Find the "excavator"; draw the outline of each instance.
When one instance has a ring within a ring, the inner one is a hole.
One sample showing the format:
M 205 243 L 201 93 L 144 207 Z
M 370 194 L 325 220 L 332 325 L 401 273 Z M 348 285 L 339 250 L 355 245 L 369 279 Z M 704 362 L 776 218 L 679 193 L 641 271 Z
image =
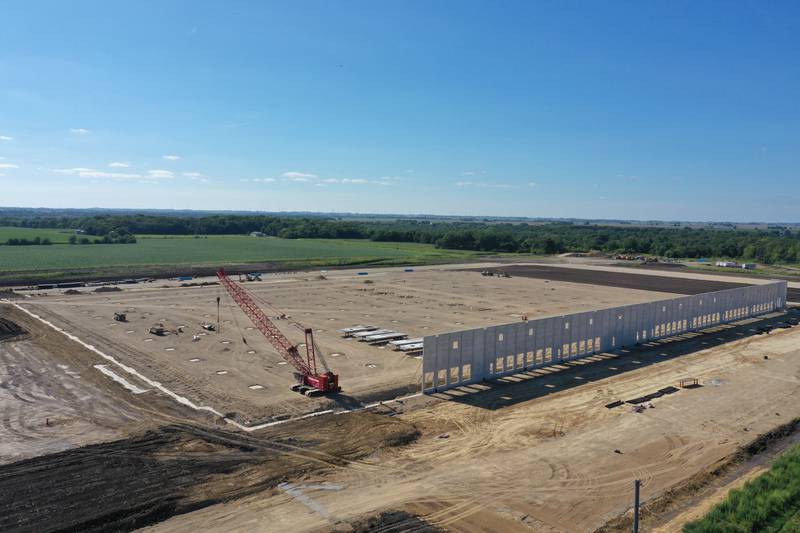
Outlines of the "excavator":
M 277 327 L 256 303 L 251 295 L 240 285 L 229 278 L 221 267 L 216 274 L 220 284 L 248 317 L 255 326 L 286 361 L 296 369 L 295 375 L 298 381 L 291 390 L 311 397 L 340 392 L 339 376 L 330 371 L 326 364 L 324 359 L 313 338 L 313 330 L 295 322 L 291 322 L 304 333 L 305 341 L 305 358 L 301 356 L 298 345 L 293 344 Z M 325 371 L 317 372 L 317 357 Z

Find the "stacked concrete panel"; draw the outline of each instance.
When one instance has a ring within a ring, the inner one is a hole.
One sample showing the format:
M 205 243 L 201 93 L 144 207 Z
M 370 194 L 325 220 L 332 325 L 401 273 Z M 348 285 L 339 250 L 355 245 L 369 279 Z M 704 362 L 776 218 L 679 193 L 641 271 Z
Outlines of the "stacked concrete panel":
M 423 392 L 441 391 L 458 386 L 496 378 L 530 369 L 543 367 L 601 352 L 613 351 L 624 347 L 706 328 L 783 309 L 786 303 L 787 284 L 784 280 L 769 283 L 665 300 L 552 317 L 424 337 L 422 386 Z

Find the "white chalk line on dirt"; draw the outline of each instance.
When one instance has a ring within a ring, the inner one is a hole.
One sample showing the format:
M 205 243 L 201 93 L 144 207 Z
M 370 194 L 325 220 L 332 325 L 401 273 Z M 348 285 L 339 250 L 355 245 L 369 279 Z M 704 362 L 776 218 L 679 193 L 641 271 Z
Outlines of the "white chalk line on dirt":
M 57 326 L 51 322 L 16 303 L 2 298 L 2 301 L 9 304 L 91 351 L 152 387 L 159 390 L 178 403 L 196 411 L 210 413 L 220 417 L 227 423 L 234 426 L 243 431 L 250 432 L 298 420 L 329 414 L 342 414 L 356 412 L 374 408 L 378 406 L 398 402 L 419 396 L 423 393 L 417 393 L 407 396 L 386 401 L 369 404 L 365 406 L 337 411 L 332 409 L 310 413 L 297 417 L 251 426 L 246 426 L 226 417 L 219 411 L 212 407 L 199 405 L 165 387 L 160 383 L 145 376 L 133 368 L 121 362 L 92 345 L 85 342 L 78 337 Z
M 143 389 L 131 383 L 124 378 L 115 373 L 108 368 L 107 365 L 101 365 L 93 365 L 93 367 L 112 379 L 114 381 L 120 383 L 124 387 L 129 390 L 134 394 L 142 394 L 149 391 L 147 389 Z

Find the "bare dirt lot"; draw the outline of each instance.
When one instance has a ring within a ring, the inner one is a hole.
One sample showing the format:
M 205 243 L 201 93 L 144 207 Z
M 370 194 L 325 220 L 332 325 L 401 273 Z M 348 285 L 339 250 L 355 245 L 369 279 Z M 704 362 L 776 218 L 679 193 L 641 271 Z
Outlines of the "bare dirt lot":
M 25 329 L 29 334 L 0 340 L 0 464 L 35 456 L 74 448 L 119 437 L 178 418 L 182 420 L 192 415 L 176 408 L 176 404 L 151 390 L 145 396 L 128 394 L 122 387 L 93 367 L 104 362 L 101 358 L 9 305 L 0 304 L 0 313 L 6 321 Z
M 675 272 L 676 269 L 670 269 L 651 275 L 628 271 L 619 267 L 584 266 L 577 268 L 573 265 L 524 264 L 520 265 L 502 266 L 488 269 L 494 272 L 505 272 L 511 275 L 539 279 L 622 288 L 690 295 L 741 287 L 749 284 L 741 282 L 742 278 L 733 274 L 719 273 Z M 788 301 L 800 301 L 800 288 L 788 287 Z M 765 279 L 752 278 L 751 283 L 763 283 Z M 476 272 L 485 269 L 476 267 Z M 726 281 L 725 277 L 733 278 Z
M 253 436 L 187 425 L 169 425 L 124 439 L 43 456 L 0 467 L 0 531 L 129 531 L 191 510 L 273 489 L 284 480 L 348 465 L 355 469 L 368 470 L 373 466 L 361 459 L 385 447 L 404 444 L 417 437 L 414 426 L 397 419 L 366 412 L 346 416 L 296 422 L 291 428 L 281 427 Z
M 690 476 L 719 464 L 757 436 L 800 415 L 800 404 L 794 400 L 800 389 L 800 329 L 780 330 L 767 336 L 750 336 L 751 325 L 725 327 L 675 343 L 663 343 L 589 363 L 573 365 L 551 373 L 535 372 L 490 385 L 487 392 L 466 394 L 471 400 L 444 402 L 398 415 L 421 430 L 421 439 L 407 446 L 384 450 L 370 460 L 381 466 L 371 471 L 346 467 L 304 478 L 305 500 L 283 493 L 253 496 L 170 519 L 148 530 L 162 532 L 195 531 L 200 528 L 222 531 L 330 531 L 344 523 L 387 510 L 405 511 L 427 524 L 452 531 L 593 531 L 630 507 L 634 478 L 643 479 L 645 503 Z M 603 407 L 612 400 L 633 398 L 676 383 L 683 377 L 697 377 L 702 387 L 685 389 L 653 401 L 653 407 L 637 414 L 627 405 L 613 409 Z M 339 490 L 324 490 L 326 484 Z
M 158 282 L 107 293 L 82 288 L 77 295 L 50 290 L 15 302 L 75 336 L 82 344 L 9 304 L 0 304 L 0 315 L 29 333 L 0 340 L 0 530 L 18 531 L 151 529 L 155 531 L 592 531 L 612 521 L 629 508 L 633 479 L 643 479 L 645 503 L 661 497 L 672 487 L 726 462 L 758 435 L 800 417 L 800 327 L 756 335 L 759 326 L 784 320 L 783 314 L 739 323 L 440 393 L 432 397 L 418 395 L 363 411 L 301 419 L 246 433 L 195 407 L 208 406 L 245 424 L 324 409 L 332 400 L 310 399 L 290 392 L 291 370 L 216 286 L 181 287 L 177 282 Z M 673 292 L 655 292 L 528 277 L 496 278 L 447 267 L 429 267 L 406 273 L 401 269 L 371 269 L 366 277 L 350 271 L 272 275 L 246 285 L 266 311 L 271 303 L 313 329 L 332 368 L 341 374 L 345 394 L 332 405 L 350 408 L 418 389 L 420 360 L 390 350 L 342 338 L 337 329 L 365 322 L 417 336 L 533 317 L 672 297 Z M 700 386 L 659 397 L 643 413 L 632 412 L 630 404 L 606 408 L 677 384 L 681 378 L 698 378 Z M 674 530 L 676 518 L 693 514 L 673 508 L 650 523 Z M 204 332 L 199 324 L 216 321 L 216 296 L 222 296 L 221 333 Z M 160 337 L 146 332 L 155 321 L 178 333 Z M 295 342 L 301 340 L 286 320 L 277 322 Z M 126 311 L 129 322 L 113 321 L 114 311 Z M 101 353 L 142 374 L 127 373 Z
M 475 272 L 428 268 L 405 273 L 402 269 L 371 270 L 368 276 L 358 276 L 355 271 L 330 272 L 323 276 L 306 274 L 265 276 L 263 281 L 244 284 L 269 314 L 278 316 L 269 303 L 313 330 L 330 367 L 340 374 L 344 394 L 337 400 L 339 406 L 350 406 L 365 402 L 388 399 L 419 390 L 421 359 L 342 337 L 339 329 L 357 324 L 370 324 L 420 337 L 436 333 L 519 320 L 524 315 L 534 317 L 667 298 L 669 294 L 518 278 L 486 278 Z M 110 354 L 189 399 L 210 406 L 244 424 L 254 424 L 272 419 L 337 406 L 329 401 L 304 398 L 290 391 L 293 371 L 219 286 L 182 287 L 158 282 L 113 293 L 86 292 L 76 295 L 64 295 L 62 290 L 28 299 L 22 304 L 87 342 L 103 348 Z M 209 333 L 200 328 L 201 323 L 217 321 L 216 297 L 221 296 L 221 332 Z M 158 337 L 147 332 L 154 323 L 161 323 L 170 331 L 183 326 L 183 333 Z M 294 342 L 300 342 L 302 333 L 284 320 L 275 321 Z M 126 311 L 128 323 L 115 322 L 112 318 L 115 311 Z

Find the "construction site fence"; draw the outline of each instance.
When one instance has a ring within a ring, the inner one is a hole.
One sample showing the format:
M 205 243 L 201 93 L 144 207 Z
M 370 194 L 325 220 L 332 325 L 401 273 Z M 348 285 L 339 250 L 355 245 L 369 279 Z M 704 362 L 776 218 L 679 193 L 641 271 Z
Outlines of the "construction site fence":
M 775 282 L 650 302 L 538 319 L 428 336 L 424 338 L 423 355 L 422 392 L 428 393 L 446 390 L 454 387 L 490 380 L 533 369 L 545 367 L 603 352 L 611 352 L 627 347 L 782 310 L 786 306 L 787 281 Z

